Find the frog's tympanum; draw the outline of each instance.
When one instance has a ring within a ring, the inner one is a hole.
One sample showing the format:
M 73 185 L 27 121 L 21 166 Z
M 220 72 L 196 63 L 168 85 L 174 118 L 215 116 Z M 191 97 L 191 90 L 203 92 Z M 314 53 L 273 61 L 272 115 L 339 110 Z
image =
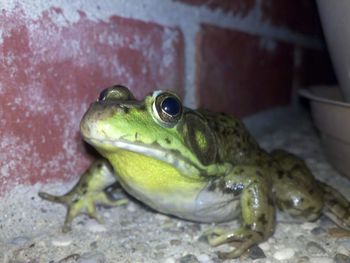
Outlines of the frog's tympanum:
M 350 229 L 350 206 L 348 201 L 333 188 L 315 179 L 303 161 L 291 154 L 281 150 L 269 152 L 262 150 L 238 119 L 222 114 L 199 110 L 192 110 L 183 106 L 177 95 L 168 91 L 155 91 L 138 102 L 126 87 L 114 86 L 104 90 L 97 101 L 92 104 L 82 119 L 80 127 L 84 140 L 93 146 L 104 158 L 93 163 L 70 192 L 63 196 L 53 196 L 46 193 L 40 193 L 41 197 L 52 201 L 66 204 L 68 208 L 63 231 L 69 231 L 72 220 L 79 214 L 84 213 L 98 220 L 95 208 L 96 204 L 115 206 L 126 203 L 126 199 L 110 198 L 121 187 L 131 195 L 157 211 L 188 220 L 202 222 L 223 222 L 240 218 L 241 226 L 236 229 L 224 229 L 216 227 L 203 234 L 211 246 L 217 246 L 225 243 L 236 244 L 231 252 L 218 254 L 223 258 L 236 258 L 253 246 L 269 238 L 274 233 L 276 209 L 282 211 L 294 218 L 314 221 L 323 213 L 333 220 L 339 227 Z

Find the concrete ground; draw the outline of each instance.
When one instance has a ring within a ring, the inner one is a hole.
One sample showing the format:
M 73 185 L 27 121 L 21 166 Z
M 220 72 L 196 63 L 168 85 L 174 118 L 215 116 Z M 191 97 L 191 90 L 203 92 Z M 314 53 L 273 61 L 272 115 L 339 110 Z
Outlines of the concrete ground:
M 132 199 L 126 206 L 114 208 L 100 208 L 99 213 L 106 222 L 102 225 L 84 216 L 79 216 L 74 222 L 72 231 L 67 234 L 60 233 L 66 209 L 61 205 L 41 200 L 36 194 L 40 189 L 52 193 L 65 193 L 75 182 L 44 185 L 18 186 L 0 200 L 0 262 L 23 263 L 59 263 L 78 262 L 83 263 L 124 262 L 206 263 L 222 262 L 216 255 L 215 251 L 228 249 L 227 246 L 212 248 L 200 238 L 202 233 L 213 225 L 189 222 L 154 212 Z M 318 220 L 311 223 L 279 222 L 273 237 L 256 247 L 251 252 L 240 259 L 224 261 L 227 262 L 252 262 L 259 263 L 288 262 L 299 263 L 350 262 L 350 234 L 340 230 L 324 216 Z M 298 113 L 286 116 L 280 114 L 269 113 L 270 115 L 263 114 L 246 122 L 257 136 L 261 146 L 267 149 L 281 148 L 286 149 L 302 157 L 319 179 L 327 182 L 337 188 L 350 199 L 350 180 L 339 175 L 328 163 L 321 148 L 319 139 L 309 119 Z M 237 221 L 221 225 L 228 228 L 237 227 Z M 260 128 L 253 124 L 261 122 Z

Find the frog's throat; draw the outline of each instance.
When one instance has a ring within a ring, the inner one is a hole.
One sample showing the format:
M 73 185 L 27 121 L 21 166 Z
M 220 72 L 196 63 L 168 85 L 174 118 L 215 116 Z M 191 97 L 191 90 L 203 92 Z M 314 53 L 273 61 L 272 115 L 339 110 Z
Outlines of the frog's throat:
M 84 140 L 86 141 L 97 149 L 101 155 L 105 157 L 113 152 L 121 149 L 138 153 L 147 156 L 154 158 L 167 163 L 177 168 L 177 169 L 181 174 L 190 176 L 191 177 L 197 177 L 209 174 L 208 173 L 208 168 L 213 171 L 215 167 L 209 167 L 201 166 L 197 164 L 173 150 L 164 150 L 156 147 L 156 145 L 146 145 L 138 144 L 133 142 L 120 140 L 109 140 L 103 139 L 89 138 L 85 137 Z

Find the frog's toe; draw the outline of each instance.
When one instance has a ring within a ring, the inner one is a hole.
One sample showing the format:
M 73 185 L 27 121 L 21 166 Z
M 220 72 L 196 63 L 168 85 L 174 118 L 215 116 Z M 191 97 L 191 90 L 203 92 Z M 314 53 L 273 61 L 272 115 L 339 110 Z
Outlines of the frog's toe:
M 239 243 L 232 251 L 226 252 L 217 252 L 218 257 L 221 259 L 229 259 L 238 258 L 249 250 L 249 248 L 256 244 L 256 241 L 254 240 L 246 240 L 244 241 Z
M 76 199 L 74 202 L 70 203 L 66 203 L 67 207 L 68 207 L 66 216 L 64 224 L 62 230 L 62 232 L 66 233 L 70 231 L 71 231 L 71 225 L 74 218 L 81 214 L 85 213 L 86 214 L 91 218 L 95 219 L 99 224 L 103 224 L 103 219 L 98 216 L 96 212 L 96 207 L 92 200 L 88 202 L 88 200 Z
M 206 230 L 200 238 L 200 239 L 205 240 L 212 246 L 217 246 L 221 244 L 223 244 L 219 241 L 222 240 L 225 235 L 226 231 L 225 229 L 219 227 L 215 227 L 207 230 Z
M 98 216 L 96 209 L 97 204 L 109 206 L 118 206 L 126 204 L 128 200 L 124 199 L 113 200 L 108 197 L 105 192 L 99 192 L 85 193 L 81 194 L 77 193 L 74 190 L 62 196 L 57 196 L 53 195 L 43 192 L 39 192 L 39 196 L 44 199 L 54 202 L 63 204 L 67 207 L 67 211 L 64 224 L 62 231 L 65 232 L 69 232 L 71 229 L 71 224 L 75 217 L 81 214 L 87 214 L 91 218 L 95 219 L 98 223 L 103 224 L 103 219 Z
M 62 204 L 66 203 L 66 199 L 67 199 L 65 195 L 61 196 L 52 195 L 45 192 L 39 192 L 38 194 L 41 198 L 52 202 L 59 203 L 64 203 Z
M 264 237 L 260 233 L 250 229 L 243 227 L 238 229 L 229 231 L 221 228 L 214 228 L 207 231 L 203 234 L 207 237 L 207 240 L 210 245 L 215 247 L 226 243 L 232 245 L 236 248 L 229 252 L 217 252 L 219 258 L 225 259 L 229 259 L 236 258 L 240 256 L 244 253 L 252 246 L 262 241 Z

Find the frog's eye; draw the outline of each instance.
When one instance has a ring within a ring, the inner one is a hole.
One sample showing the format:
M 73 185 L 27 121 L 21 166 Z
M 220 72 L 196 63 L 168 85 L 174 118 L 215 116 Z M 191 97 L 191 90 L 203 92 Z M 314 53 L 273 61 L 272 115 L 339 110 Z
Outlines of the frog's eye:
M 156 98 L 154 104 L 158 119 L 167 126 L 173 126 L 178 122 L 182 115 L 182 105 L 179 99 L 173 94 L 166 92 L 159 94 Z
M 98 101 L 111 100 L 133 100 L 134 98 L 132 94 L 129 90 L 129 89 L 121 85 L 116 85 L 105 89 L 101 92 L 99 96 Z

